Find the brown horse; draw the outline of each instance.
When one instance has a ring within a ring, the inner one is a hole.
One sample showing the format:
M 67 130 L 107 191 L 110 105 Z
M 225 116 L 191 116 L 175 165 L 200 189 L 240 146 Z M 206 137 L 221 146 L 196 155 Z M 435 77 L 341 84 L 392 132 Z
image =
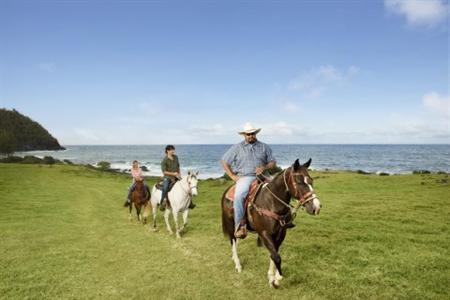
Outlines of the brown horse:
M 144 185 L 143 180 L 136 180 L 135 187 L 131 194 L 131 202 L 133 203 L 136 210 L 137 216 L 138 221 L 142 221 L 145 225 L 147 222 L 147 218 L 150 213 L 150 206 L 149 202 L 150 198 L 150 193 L 147 187 Z M 131 222 L 132 216 L 131 218 L 132 207 L 133 205 L 125 203 L 125 206 L 129 206 L 129 219 Z M 144 209 L 143 215 L 141 218 L 141 211 L 143 207 Z
M 272 181 L 262 187 L 251 203 L 247 208 L 247 223 L 249 230 L 258 233 L 258 245 L 262 242 L 270 253 L 270 263 L 268 272 L 269 286 L 277 288 L 282 277 L 281 262 L 281 258 L 278 251 L 286 235 L 287 225 L 295 218 L 297 210 L 303 206 L 310 215 L 318 215 L 321 207 L 319 199 L 315 194 L 313 188 L 313 180 L 307 171 L 312 159 L 309 159 L 305 164 L 301 165 L 297 159 L 294 164 L 276 175 Z M 233 202 L 226 198 L 229 187 L 222 196 L 222 225 L 224 234 L 229 237 L 232 247 L 232 256 L 237 272 L 241 272 L 242 268 L 240 262 L 237 252 L 237 241 L 234 235 L 234 223 Z M 295 206 L 290 205 L 290 201 L 292 197 L 299 201 Z

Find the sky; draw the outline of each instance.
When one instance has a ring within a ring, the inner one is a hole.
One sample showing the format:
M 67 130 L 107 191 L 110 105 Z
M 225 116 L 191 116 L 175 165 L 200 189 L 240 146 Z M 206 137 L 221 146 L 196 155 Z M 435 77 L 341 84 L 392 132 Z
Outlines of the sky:
M 89 144 L 200 144 L 234 143 L 243 139 L 237 133 L 247 121 L 262 129 L 258 139 L 268 143 L 323 144 L 408 143 L 450 143 L 449 70 L 449 0 L 247 1 L 128 1 L 72 0 L 48 1 L 0 0 L 0 107 L 18 110 L 41 124 L 64 145 Z

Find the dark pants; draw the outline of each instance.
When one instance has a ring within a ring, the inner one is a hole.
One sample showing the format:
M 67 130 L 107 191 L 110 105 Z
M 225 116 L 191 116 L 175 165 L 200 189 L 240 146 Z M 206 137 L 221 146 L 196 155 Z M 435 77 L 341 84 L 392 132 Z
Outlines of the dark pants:
M 172 180 L 168 177 L 163 177 L 163 183 L 161 199 L 161 204 L 167 196 L 169 188 L 171 181 Z

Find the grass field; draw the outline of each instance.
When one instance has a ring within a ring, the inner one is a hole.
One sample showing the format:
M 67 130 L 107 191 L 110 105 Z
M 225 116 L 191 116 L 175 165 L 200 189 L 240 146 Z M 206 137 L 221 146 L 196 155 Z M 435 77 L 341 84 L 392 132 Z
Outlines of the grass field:
M 323 204 L 323 209 L 317 218 L 301 212 L 296 221 L 297 227 L 289 231 L 281 250 L 285 276 L 278 290 L 270 289 L 267 282 L 268 250 L 256 247 L 256 238 L 253 234 L 240 244 L 240 257 L 244 268 L 241 274 L 235 273 L 229 243 L 222 235 L 220 219 L 220 196 L 230 182 L 202 181 L 199 185 L 199 196 L 195 199 L 198 207 L 190 213 L 188 230 L 180 241 L 168 235 L 163 225 L 162 214 L 158 214 L 159 232 L 151 232 L 148 226 L 128 221 L 126 210 L 122 206 L 130 180 L 124 176 L 90 170 L 77 166 L 52 166 L 0 164 L 0 299 L 90 299 L 94 298 L 117 299 L 363 299 L 450 299 L 450 188 L 448 175 L 409 175 L 387 176 L 365 175 L 343 172 L 313 172 L 316 190 Z

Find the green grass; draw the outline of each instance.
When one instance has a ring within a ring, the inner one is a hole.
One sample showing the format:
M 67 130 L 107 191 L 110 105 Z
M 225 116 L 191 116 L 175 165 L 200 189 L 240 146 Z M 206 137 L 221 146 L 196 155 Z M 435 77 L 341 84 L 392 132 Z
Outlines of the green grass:
M 74 299 L 104 298 L 111 299 L 367 299 L 449 299 L 450 273 L 450 192 L 448 175 L 412 175 L 390 176 L 363 175 L 343 172 L 314 172 L 316 190 L 324 205 L 320 215 L 316 218 L 301 212 L 296 221 L 297 227 L 289 231 L 281 250 L 285 277 L 279 290 L 270 289 L 267 282 L 268 254 L 266 249 L 256 247 L 256 238 L 253 234 L 240 244 L 240 257 L 244 268 L 241 274 L 235 273 L 229 243 L 222 235 L 220 216 L 220 197 L 229 182 L 202 181 L 199 186 L 200 195 L 196 198 L 197 208 L 191 212 L 187 231 L 180 241 L 168 235 L 163 225 L 162 215 L 158 212 L 159 232 L 151 232 L 147 226 L 127 221 L 127 211 L 122 206 L 130 180 L 123 176 L 91 170 L 77 166 L 51 166 L 0 164 L 0 299 L 36 299 L 51 298 Z

